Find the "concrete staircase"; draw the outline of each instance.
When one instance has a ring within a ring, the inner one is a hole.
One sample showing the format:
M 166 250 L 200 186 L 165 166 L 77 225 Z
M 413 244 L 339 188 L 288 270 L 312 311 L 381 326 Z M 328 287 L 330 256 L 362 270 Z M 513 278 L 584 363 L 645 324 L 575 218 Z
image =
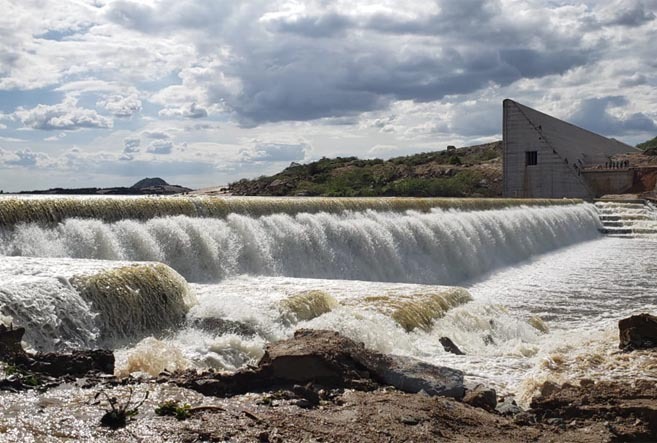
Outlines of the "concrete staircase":
M 651 204 L 643 200 L 600 200 L 595 202 L 602 225 L 601 232 L 608 235 L 616 237 L 657 237 L 657 212 Z

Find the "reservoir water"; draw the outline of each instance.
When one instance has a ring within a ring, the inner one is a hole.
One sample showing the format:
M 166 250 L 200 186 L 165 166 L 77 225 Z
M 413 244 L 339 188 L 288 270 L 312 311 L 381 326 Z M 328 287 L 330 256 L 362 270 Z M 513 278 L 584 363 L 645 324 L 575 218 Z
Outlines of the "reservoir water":
M 657 378 L 657 364 L 641 352 L 632 360 L 617 352 L 617 320 L 632 313 L 653 312 L 657 303 L 657 241 L 650 238 L 614 238 L 601 235 L 598 211 L 593 204 L 570 201 L 506 201 L 467 199 L 204 199 L 195 198 L 28 199 L 0 198 L 0 311 L 4 321 L 26 326 L 28 346 L 41 350 L 106 347 L 117 350 L 119 373 L 142 371 L 152 373 L 189 367 L 233 370 L 259 359 L 267 342 L 290 336 L 297 327 L 335 329 L 380 351 L 414 356 L 423 360 L 463 369 L 471 380 L 481 380 L 523 400 L 544 380 L 564 381 L 576 376 L 625 377 L 639 374 Z M 445 352 L 437 339 L 448 335 L 467 355 L 458 356 Z

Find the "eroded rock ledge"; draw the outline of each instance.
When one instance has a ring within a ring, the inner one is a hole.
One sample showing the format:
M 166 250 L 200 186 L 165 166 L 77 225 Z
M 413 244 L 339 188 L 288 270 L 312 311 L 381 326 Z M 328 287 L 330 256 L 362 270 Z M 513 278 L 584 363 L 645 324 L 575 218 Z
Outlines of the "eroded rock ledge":
M 241 394 L 250 391 L 312 383 L 328 388 L 351 388 L 359 390 L 370 391 L 382 386 L 393 386 L 401 391 L 411 393 L 423 392 L 431 396 L 437 395 L 462 399 L 466 391 L 462 372 L 455 369 L 431 365 L 409 357 L 380 354 L 367 349 L 363 345 L 332 331 L 302 329 L 296 331 L 293 338 L 273 343 L 267 346 L 265 354 L 256 367 L 231 374 L 208 373 L 192 376 L 186 372 L 173 377 L 172 381 L 184 387 L 209 395 L 220 396 Z

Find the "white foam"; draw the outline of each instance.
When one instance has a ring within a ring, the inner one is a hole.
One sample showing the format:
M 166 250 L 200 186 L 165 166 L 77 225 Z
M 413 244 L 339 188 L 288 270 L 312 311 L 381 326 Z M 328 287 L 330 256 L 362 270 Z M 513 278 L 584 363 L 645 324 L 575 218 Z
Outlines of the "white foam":
M 434 209 L 429 212 L 362 212 L 278 214 L 259 217 L 231 214 L 224 218 L 195 218 L 184 216 L 157 218 L 139 222 L 126 220 L 112 223 L 91 219 L 68 219 L 53 228 L 24 223 L 0 235 L 0 253 L 7 255 L 54 256 L 114 260 L 155 260 L 168 264 L 191 281 L 206 282 L 243 274 L 299 277 L 352 279 L 376 281 L 453 284 L 554 249 L 598 237 L 599 219 L 592 204 L 527 207 L 480 211 L 465 211 Z

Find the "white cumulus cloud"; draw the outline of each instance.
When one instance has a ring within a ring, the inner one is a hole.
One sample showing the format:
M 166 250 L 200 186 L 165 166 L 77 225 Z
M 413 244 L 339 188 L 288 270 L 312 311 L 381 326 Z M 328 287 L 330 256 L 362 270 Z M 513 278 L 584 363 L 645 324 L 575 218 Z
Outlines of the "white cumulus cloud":
M 74 100 L 67 99 L 63 102 L 55 105 L 48 105 L 40 104 L 33 108 L 27 109 L 20 107 L 14 112 L 13 116 L 25 126 L 33 129 L 46 130 L 74 130 L 84 128 L 113 128 L 113 123 L 112 119 L 98 114 L 95 110 L 78 107 Z

